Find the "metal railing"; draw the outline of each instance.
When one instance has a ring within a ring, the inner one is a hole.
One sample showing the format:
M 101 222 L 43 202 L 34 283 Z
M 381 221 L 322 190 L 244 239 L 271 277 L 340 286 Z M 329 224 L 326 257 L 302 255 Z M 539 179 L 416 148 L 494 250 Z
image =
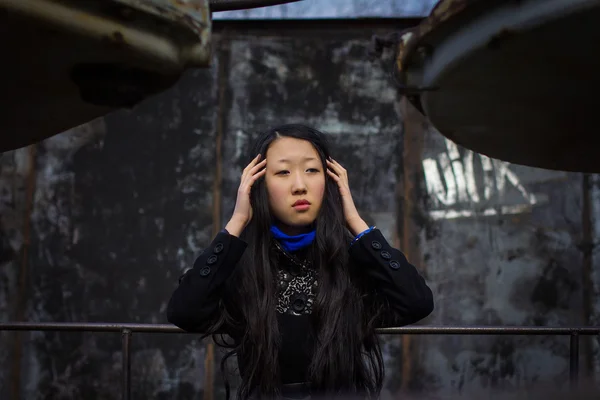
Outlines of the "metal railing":
M 408 326 L 410 327 L 388 328 L 377 329 L 379 334 L 388 335 L 414 334 L 427 335 L 537 335 L 570 336 L 569 377 L 572 387 L 577 384 L 579 376 L 579 339 L 581 335 L 600 335 L 600 327 L 535 327 L 513 326 Z M 23 322 L 21 323 L 0 323 L 0 331 L 44 331 L 85 332 L 120 332 L 122 336 L 122 400 L 131 400 L 131 342 L 133 332 L 146 333 L 188 333 L 170 324 L 98 323 L 45 323 Z

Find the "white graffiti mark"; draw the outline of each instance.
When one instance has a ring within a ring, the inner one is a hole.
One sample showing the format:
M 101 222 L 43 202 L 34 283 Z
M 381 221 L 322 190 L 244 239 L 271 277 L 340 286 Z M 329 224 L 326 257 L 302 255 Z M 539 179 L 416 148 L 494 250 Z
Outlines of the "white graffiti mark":
M 246 146 L 248 139 L 247 135 L 242 131 L 241 130 L 237 130 L 235 134 L 235 152 L 234 159 L 239 160 L 242 155 L 244 147 Z
M 487 216 L 502 214 L 517 214 L 529 210 L 537 201 L 535 195 L 528 192 L 514 172 L 509 169 L 510 163 L 497 160 L 493 160 L 486 156 L 466 151 L 462 157 L 456 144 L 446 139 L 446 151 L 441 153 L 435 158 L 427 158 L 422 161 L 428 194 L 432 198 L 434 210 L 429 212 L 433 219 L 448 219 L 470 217 L 477 215 Z M 508 187 L 507 183 L 511 185 L 522 195 L 522 204 L 501 204 Z M 480 160 L 481 178 L 476 180 L 475 159 Z M 478 188 L 477 181 L 481 182 L 483 194 Z M 478 204 L 490 206 L 486 208 L 477 207 Z

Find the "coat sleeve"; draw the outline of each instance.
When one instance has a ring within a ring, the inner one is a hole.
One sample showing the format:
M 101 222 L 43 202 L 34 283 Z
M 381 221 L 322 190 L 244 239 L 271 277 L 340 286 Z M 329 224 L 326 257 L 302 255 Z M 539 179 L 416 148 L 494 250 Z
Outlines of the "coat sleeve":
M 218 318 L 219 304 L 225 282 L 231 276 L 247 245 L 244 241 L 226 232 L 220 232 L 196 260 L 192 268 L 185 272 L 179 279 L 179 284 L 171 296 L 167 309 L 167 317 L 168 321 L 184 330 L 192 332 L 202 332 Z
M 386 306 L 383 314 L 377 322 L 379 327 L 403 326 L 414 323 L 428 316 L 433 310 L 434 306 L 432 292 L 416 268 L 409 262 L 401 251 L 392 247 L 377 228 L 363 235 L 351 245 L 349 251 L 351 260 L 367 279 L 370 287 L 374 288 L 376 296 L 383 301 Z

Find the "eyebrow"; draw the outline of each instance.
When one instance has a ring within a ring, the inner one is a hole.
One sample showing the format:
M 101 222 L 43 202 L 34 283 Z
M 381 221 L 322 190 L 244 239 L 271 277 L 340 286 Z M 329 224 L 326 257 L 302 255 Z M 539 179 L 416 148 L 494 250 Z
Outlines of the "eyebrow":
M 318 160 L 314 157 L 305 157 L 301 160 L 304 161 L 309 161 Z M 278 162 L 283 163 L 290 163 L 291 161 L 287 159 L 283 158 L 285 159 L 279 159 Z

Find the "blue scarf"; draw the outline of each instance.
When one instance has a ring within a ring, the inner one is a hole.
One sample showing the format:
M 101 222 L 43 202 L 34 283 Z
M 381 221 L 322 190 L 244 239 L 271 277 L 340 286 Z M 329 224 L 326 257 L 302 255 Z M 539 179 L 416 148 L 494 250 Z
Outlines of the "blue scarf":
M 292 236 L 287 235 L 275 226 L 273 224 L 270 229 L 275 238 L 279 241 L 285 250 L 289 252 L 293 252 L 305 247 L 311 244 L 315 238 L 316 234 L 316 230 L 303 234 Z

